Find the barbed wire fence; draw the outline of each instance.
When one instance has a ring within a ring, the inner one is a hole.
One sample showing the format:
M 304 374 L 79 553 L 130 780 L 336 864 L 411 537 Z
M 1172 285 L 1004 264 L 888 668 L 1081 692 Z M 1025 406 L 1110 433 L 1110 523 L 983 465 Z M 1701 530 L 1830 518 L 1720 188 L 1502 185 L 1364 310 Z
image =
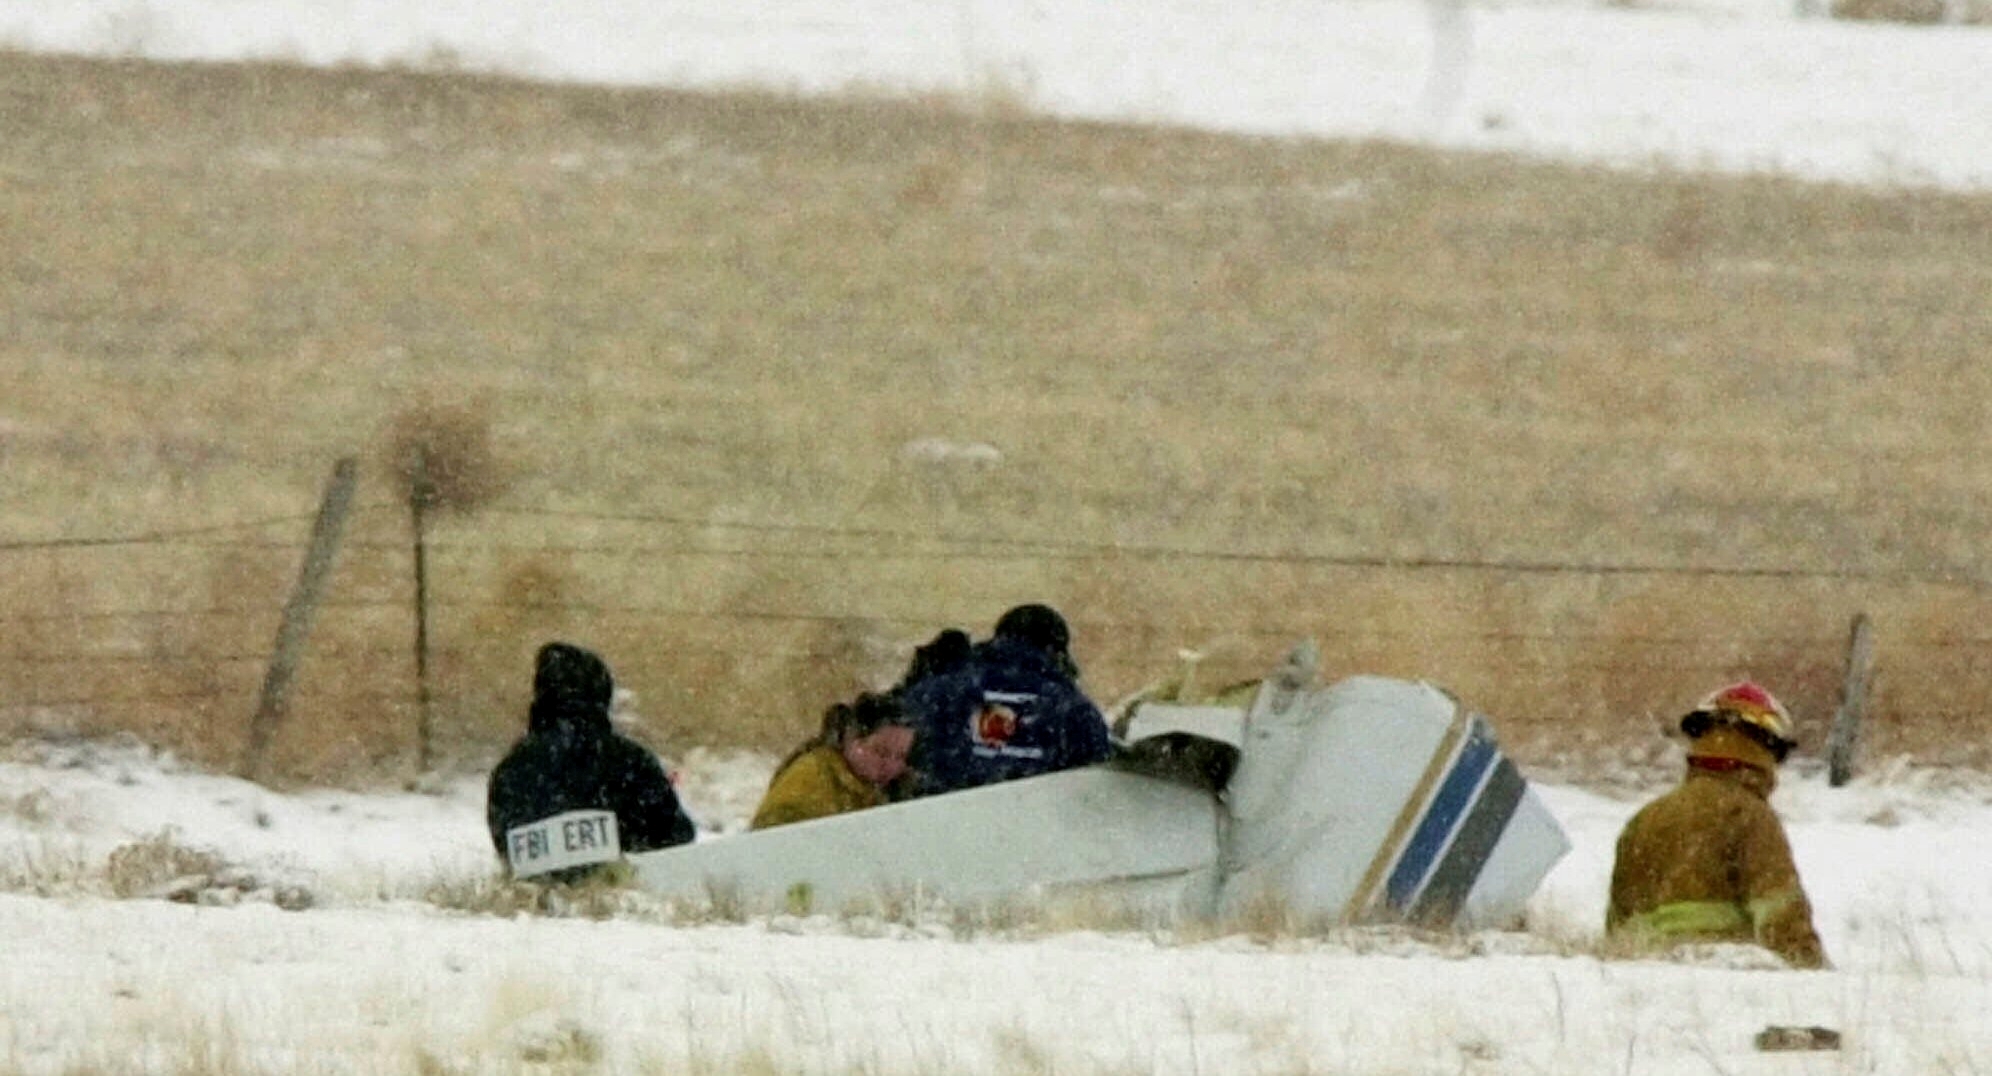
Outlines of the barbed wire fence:
M 445 711 L 507 710 L 492 701 L 515 691 L 517 658 L 550 634 L 614 622 L 632 639 L 674 626 L 649 659 L 611 661 L 643 671 L 638 681 L 686 680 L 684 699 L 734 707 L 768 686 L 744 682 L 774 671 L 856 662 L 853 631 L 886 640 L 881 661 L 896 660 L 942 626 L 976 626 L 1010 600 L 1057 599 L 1094 655 L 1081 661 L 1098 685 L 1118 690 L 1168 672 L 1193 630 L 1243 641 L 1214 671 L 1247 677 L 1297 637 L 1314 637 L 1350 671 L 1414 672 L 1447 682 L 1455 670 L 1362 669 L 1365 654 L 1474 652 L 1516 684 L 1637 674 L 1652 682 L 1691 682 L 1733 665 L 1784 662 L 1813 682 L 1850 683 L 1847 623 L 1874 595 L 1933 590 L 1976 611 L 1986 589 L 1979 581 L 1939 575 L 1788 566 L 1643 564 L 1360 555 L 1143 544 L 760 520 L 715 520 L 671 513 L 494 503 L 431 538 L 427 611 L 443 621 L 433 633 L 419 630 L 405 503 L 377 502 L 352 506 L 356 525 L 320 610 L 325 625 L 298 671 L 298 709 L 311 724 L 342 708 L 418 725 L 425 664 L 457 671 L 438 686 Z M 129 533 L 0 539 L 0 622 L 10 643 L 0 649 L 0 731 L 124 728 L 141 732 L 180 729 L 177 745 L 225 759 L 240 751 L 278 655 L 279 614 L 306 543 L 296 532 L 315 516 L 302 513 Z M 1220 570 L 1332 570 L 1348 581 L 1425 575 L 1572 582 L 1580 592 L 1616 579 L 1667 585 L 1832 585 L 1856 602 L 1745 639 L 1713 637 L 1706 627 L 1605 616 L 1612 599 L 1596 598 L 1577 616 L 1520 624 L 1416 610 L 1381 618 L 1273 600 L 1198 618 L 1165 601 L 1145 616 L 1137 599 L 1088 604 L 1085 586 L 1044 585 L 1051 568 L 1097 578 L 1103 565 L 1192 575 Z M 1972 613 L 1892 639 L 1898 663 L 1905 652 L 1969 671 L 1964 691 L 1984 688 Z M 1037 586 L 946 592 L 917 586 L 814 587 L 821 580 L 997 576 L 1025 565 Z M 760 604 L 725 586 L 643 585 L 643 579 L 736 575 L 750 581 L 769 570 L 786 582 Z M 565 582 L 549 587 L 491 585 L 489 576 L 552 562 Z M 415 745 L 372 749 L 430 767 L 439 758 L 425 729 Z M 799 717 L 808 700 L 774 703 Z M 472 741 L 502 736 L 495 728 L 465 733 Z M 617 528 L 642 528 L 640 536 L 604 534 Z

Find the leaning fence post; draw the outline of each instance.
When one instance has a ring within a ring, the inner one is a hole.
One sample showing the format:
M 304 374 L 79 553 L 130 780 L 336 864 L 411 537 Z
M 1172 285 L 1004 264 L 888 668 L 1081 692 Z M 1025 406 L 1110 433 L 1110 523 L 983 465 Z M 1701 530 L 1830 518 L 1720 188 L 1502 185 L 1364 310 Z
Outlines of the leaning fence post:
M 1863 612 L 1855 615 L 1851 624 L 1841 699 L 1833 720 L 1827 743 L 1830 787 L 1841 787 L 1851 778 L 1868 697 L 1873 661 L 1873 632 L 1870 618 Z
M 308 548 L 298 579 L 284 608 L 273 654 L 263 682 L 258 707 L 251 722 L 240 770 L 241 775 L 252 780 L 262 780 L 269 743 L 288 703 L 288 696 L 316 608 L 332 565 L 356 485 L 357 461 L 351 456 L 336 461 L 313 526 Z

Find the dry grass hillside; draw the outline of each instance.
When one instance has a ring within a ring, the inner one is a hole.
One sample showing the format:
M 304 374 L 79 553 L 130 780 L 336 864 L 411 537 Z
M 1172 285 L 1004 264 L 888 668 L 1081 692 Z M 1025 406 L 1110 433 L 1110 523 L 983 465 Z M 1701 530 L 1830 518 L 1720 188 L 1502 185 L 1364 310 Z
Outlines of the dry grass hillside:
M 1170 669 L 1179 646 L 1204 650 L 1209 680 L 1256 674 L 1302 633 L 1320 639 L 1329 670 L 1425 675 L 1488 710 L 1523 758 L 1653 748 L 1657 724 L 1724 676 L 1755 674 L 1793 700 L 1815 745 L 1835 700 L 1849 617 L 1870 611 L 1880 640 L 1873 749 L 1969 761 L 1986 741 L 1992 463 L 1980 451 L 1992 390 L 1992 198 L 1684 175 L 1632 175 L 1374 144 L 1292 141 L 1048 121 L 993 101 L 826 101 L 548 86 L 446 73 L 124 63 L 0 55 L 0 730 L 133 730 L 218 764 L 237 753 L 314 508 L 334 458 L 364 459 L 360 498 L 278 748 L 285 774 L 345 780 L 407 768 L 415 729 L 411 530 L 395 468 L 414 443 L 461 467 L 461 501 L 428 527 L 432 707 L 440 758 L 475 766 L 518 728 L 533 647 L 557 635 L 596 645 L 633 689 L 658 741 L 780 747 L 859 681 L 891 674 L 912 644 L 947 623 L 982 631 L 1013 601 L 1050 599 L 1073 617 L 1089 690 L 1108 699 Z

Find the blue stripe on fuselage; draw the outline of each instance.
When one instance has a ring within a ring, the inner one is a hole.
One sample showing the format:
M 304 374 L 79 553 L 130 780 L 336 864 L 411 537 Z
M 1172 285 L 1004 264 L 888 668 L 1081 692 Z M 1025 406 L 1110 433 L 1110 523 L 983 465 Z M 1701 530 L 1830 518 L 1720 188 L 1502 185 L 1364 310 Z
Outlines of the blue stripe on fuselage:
M 1457 916 L 1525 793 L 1525 782 L 1511 760 L 1501 758 L 1439 864 L 1421 890 L 1408 916 L 1415 923 L 1436 928 L 1450 925 Z
M 1467 808 L 1487 771 L 1497 758 L 1496 745 L 1485 722 L 1476 715 L 1457 759 L 1443 781 L 1400 856 L 1386 883 L 1385 900 L 1387 906 L 1400 913 L 1407 910 Z

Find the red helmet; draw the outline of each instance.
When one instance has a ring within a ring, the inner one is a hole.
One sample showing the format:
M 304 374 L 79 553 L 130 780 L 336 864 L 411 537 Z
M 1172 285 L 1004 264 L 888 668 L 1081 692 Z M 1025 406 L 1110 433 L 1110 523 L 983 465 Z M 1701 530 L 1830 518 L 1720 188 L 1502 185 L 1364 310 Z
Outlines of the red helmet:
M 1692 711 L 1681 719 L 1681 731 L 1693 740 L 1724 724 L 1738 729 L 1767 748 L 1781 763 L 1795 744 L 1795 726 L 1789 711 L 1767 690 L 1752 681 L 1741 681 L 1712 692 Z

